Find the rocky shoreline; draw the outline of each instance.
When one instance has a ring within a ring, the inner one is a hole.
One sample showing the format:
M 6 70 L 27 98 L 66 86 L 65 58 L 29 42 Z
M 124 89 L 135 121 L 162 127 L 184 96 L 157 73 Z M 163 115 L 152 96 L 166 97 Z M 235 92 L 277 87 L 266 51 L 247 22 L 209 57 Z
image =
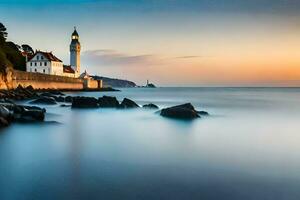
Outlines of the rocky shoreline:
M 68 96 L 61 91 L 55 90 L 34 90 L 31 86 L 24 88 L 20 86 L 13 90 L 0 90 L 0 127 L 5 127 L 15 122 L 28 123 L 32 123 L 43 122 L 45 118 L 46 109 L 34 105 L 54 105 L 59 104 L 63 107 L 70 107 L 73 109 L 98 108 L 132 109 L 140 108 L 158 110 L 157 113 L 164 117 L 185 120 L 190 120 L 200 118 L 209 114 L 205 111 L 197 111 L 192 104 L 188 103 L 167 108 L 160 110 L 158 106 L 151 103 L 141 106 L 132 100 L 127 98 L 120 101 L 115 97 L 109 96 L 103 96 L 98 98 L 81 96 Z M 28 106 L 16 104 L 15 102 L 20 100 L 31 100 L 29 103 L 35 106 Z M 105 91 L 118 91 L 111 88 L 111 89 Z
M 0 98 L 2 99 L 4 98 L 16 100 L 25 100 L 35 98 L 39 96 L 38 94 L 40 93 L 49 92 L 55 95 L 58 92 L 62 93 L 63 92 L 110 92 L 121 91 L 110 87 L 106 88 L 97 89 L 93 89 L 75 90 L 62 90 L 42 89 L 35 89 L 31 86 L 24 88 L 23 87 L 19 85 L 16 89 L 6 90 L 0 90 Z

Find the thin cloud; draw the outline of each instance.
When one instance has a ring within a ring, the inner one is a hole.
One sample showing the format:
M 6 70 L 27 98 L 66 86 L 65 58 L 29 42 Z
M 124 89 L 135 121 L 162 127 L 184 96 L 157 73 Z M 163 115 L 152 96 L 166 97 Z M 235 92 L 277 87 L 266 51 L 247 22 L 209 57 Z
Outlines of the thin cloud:
M 183 56 L 175 57 L 175 59 L 192 59 L 197 58 L 201 58 L 204 56 L 194 56 L 190 55 L 192 56 Z
M 135 55 L 131 55 L 123 53 L 121 53 L 115 50 L 109 49 L 100 49 L 98 50 L 90 50 L 83 52 L 83 59 L 87 61 L 86 62 L 94 64 L 99 64 L 109 66 L 146 66 L 158 64 L 160 63 L 160 58 L 154 55 L 148 54 Z

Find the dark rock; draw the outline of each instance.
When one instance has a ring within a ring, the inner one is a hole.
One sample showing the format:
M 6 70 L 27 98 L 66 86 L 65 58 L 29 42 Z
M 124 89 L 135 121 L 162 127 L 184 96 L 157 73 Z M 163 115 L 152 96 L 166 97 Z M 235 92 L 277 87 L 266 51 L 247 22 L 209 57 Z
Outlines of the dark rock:
M 40 96 L 45 97 L 50 97 L 54 98 L 57 96 L 49 92 L 43 92 L 45 93 L 41 93 Z
M 11 122 L 15 121 L 20 122 L 26 122 L 43 121 L 45 117 L 45 114 L 46 110 L 42 108 L 34 106 L 23 106 L 10 103 L 1 103 L 0 108 L 0 117 L 1 117 L 6 120 L 4 121 L 3 119 L 0 123 L 4 122 L 4 124 Z
M 119 103 L 117 99 L 115 98 L 117 97 L 106 96 L 102 96 L 104 97 L 100 97 L 98 100 L 99 106 L 105 108 L 117 108 L 119 105 Z
M 131 108 L 137 108 L 140 106 L 137 104 L 133 101 L 129 99 L 125 98 L 124 98 L 119 107 L 120 108 L 126 109 Z
M 0 103 L 5 103 L 14 104 L 14 102 L 8 99 L 0 99 Z
M 1 117 L 0 118 L 0 128 L 6 127 L 10 124 L 9 123 L 5 118 Z
M 65 96 L 65 94 L 60 91 L 56 90 L 53 90 L 48 92 L 52 94 L 52 95 L 56 95 Z
M 2 105 L 0 105 L 0 117 L 2 117 L 6 119 L 10 117 L 11 113 L 9 109 Z
M 63 104 L 61 104 L 60 107 L 71 107 L 71 105 Z
M 172 118 L 185 119 L 191 119 L 200 118 L 199 114 L 197 112 L 194 108 L 190 103 L 186 103 L 188 104 L 184 104 L 176 106 L 163 109 L 161 111 L 160 115 L 166 117 Z
M 73 97 L 71 96 L 66 96 L 65 98 L 65 102 L 72 103 L 73 99 Z
M 14 90 L 8 91 L 11 93 L 12 97 L 13 98 L 19 100 L 32 98 L 37 96 L 37 95 L 34 91 L 29 88 L 30 89 L 24 88 L 20 85 L 18 85 L 18 87 Z
M 56 103 L 55 99 L 52 97 L 41 97 L 37 99 L 30 102 L 32 104 L 42 104 L 51 105 L 55 105 Z
M 160 108 L 156 105 L 151 103 L 149 104 L 143 105 L 143 108 L 150 109 L 158 109 Z
M 46 113 L 46 109 L 45 108 L 41 108 L 36 106 L 21 106 L 25 109 L 30 110 L 38 110 L 43 112 Z
M 26 87 L 26 90 L 33 91 L 35 89 L 30 85 Z
M 16 114 L 20 114 L 24 111 L 24 107 L 22 106 L 16 105 L 15 104 L 11 110 L 13 111 L 15 117 Z
M 13 119 L 14 118 L 12 108 L 14 107 L 13 104 L 11 104 L 7 103 L 5 107 L 2 103 L 2 105 L 0 105 L 0 117 L 1 117 L 6 120 L 9 124 Z
M 95 108 L 99 107 L 98 100 L 96 98 L 92 97 L 74 97 L 72 103 L 72 108 Z
M 23 90 L 25 88 L 21 87 L 23 86 L 19 84 L 16 89 L 17 90 Z
M 204 111 L 198 111 L 197 113 L 201 116 L 208 116 L 210 114 L 208 112 Z
M 35 106 L 26 106 L 16 105 L 14 109 L 14 120 L 18 122 L 29 122 L 44 121 L 46 110 L 46 109 Z
M 65 97 L 61 96 L 56 96 L 54 97 L 57 102 L 65 102 Z
M 28 110 L 26 108 L 19 118 L 16 119 L 17 121 L 22 122 L 31 122 L 40 121 L 44 121 L 45 117 L 45 112 L 44 112 L 41 110 Z

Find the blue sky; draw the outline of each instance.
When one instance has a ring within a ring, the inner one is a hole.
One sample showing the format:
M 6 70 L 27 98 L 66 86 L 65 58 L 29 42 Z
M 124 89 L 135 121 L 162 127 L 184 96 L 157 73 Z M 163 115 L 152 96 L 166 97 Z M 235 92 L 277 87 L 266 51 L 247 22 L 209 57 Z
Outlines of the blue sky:
M 52 5 L 58 5 L 69 4 L 74 6 L 76 4 L 97 4 L 100 6 L 107 6 L 113 8 L 121 7 L 126 10 L 132 8 L 143 8 L 159 10 L 166 10 L 170 11 L 170 7 L 173 10 L 192 10 L 197 11 L 202 10 L 207 11 L 207 10 L 230 11 L 261 11 L 263 12 L 268 11 L 289 12 L 293 11 L 297 12 L 300 6 L 300 2 L 296 0 L 242 0 L 244 1 L 236 0 L 63 0 L 65 1 L 57 0 L 25 0 L 1 0 L 0 3 L 4 5 L 11 5 L 23 7 L 23 6 L 36 7 L 40 7 Z
M 33 0 L 16 0 L 0 1 L 0 11 L 1 21 L 8 27 L 9 39 L 21 44 L 28 43 L 35 49 L 52 51 L 66 63 L 69 62 L 68 47 L 73 26 L 77 26 L 81 38 L 82 48 L 82 67 L 91 73 L 108 76 L 131 79 L 140 84 L 149 79 L 161 85 L 178 85 L 187 86 L 210 85 L 263 85 L 284 84 L 292 82 L 298 84 L 298 61 L 300 41 L 299 19 L 300 1 L 294 0 L 196 0 L 86 0 L 49 1 Z

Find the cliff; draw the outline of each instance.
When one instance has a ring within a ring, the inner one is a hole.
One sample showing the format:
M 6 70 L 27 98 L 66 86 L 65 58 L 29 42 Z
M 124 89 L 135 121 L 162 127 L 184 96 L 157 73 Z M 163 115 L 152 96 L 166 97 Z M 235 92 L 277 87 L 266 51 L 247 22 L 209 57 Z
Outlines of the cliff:
M 136 87 L 136 84 L 134 82 L 126 80 L 110 78 L 106 77 L 98 76 L 91 76 L 96 80 L 100 80 L 102 79 L 105 85 L 105 86 L 116 87 Z

